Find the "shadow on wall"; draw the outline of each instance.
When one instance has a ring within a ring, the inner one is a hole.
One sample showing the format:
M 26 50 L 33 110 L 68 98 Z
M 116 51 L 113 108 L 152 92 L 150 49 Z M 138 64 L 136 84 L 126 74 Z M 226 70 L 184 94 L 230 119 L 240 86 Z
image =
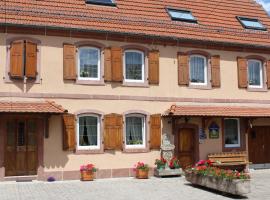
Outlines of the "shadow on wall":
M 49 138 L 45 139 L 44 142 L 44 166 L 46 169 L 63 168 L 65 167 L 68 161 L 68 155 L 72 153 L 71 152 L 63 151 L 62 140 L 62 125 L 61 116 L 53 116 L 50 118 L 49 125 Z

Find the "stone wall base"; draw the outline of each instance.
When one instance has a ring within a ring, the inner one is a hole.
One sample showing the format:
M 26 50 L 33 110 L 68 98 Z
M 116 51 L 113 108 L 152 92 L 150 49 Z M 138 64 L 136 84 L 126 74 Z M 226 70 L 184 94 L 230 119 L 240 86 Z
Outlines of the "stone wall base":
M 56 181 L 73 180 L 80 180 L 80 172 L 79 170 L 77 171 L 44 171 L 43 174 L 38 176 L 38 180 L 43 181 L 47 181 L 48 177 L 54 177 Z M 102 169 L 98 170 L 95 174 L 95 178 L 98 179 L 112 178 L 129 177 L 135 177 L 135 174 L 132 168 L 120 168 L 118 169 Z M 151 168 L 149 171 L 149 176 L 153 176 L 154 172 L 154 169 Z

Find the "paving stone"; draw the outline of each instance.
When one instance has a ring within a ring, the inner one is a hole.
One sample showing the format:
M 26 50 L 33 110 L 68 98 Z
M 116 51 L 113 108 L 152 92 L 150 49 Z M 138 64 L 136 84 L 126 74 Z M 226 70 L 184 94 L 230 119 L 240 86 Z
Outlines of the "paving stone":
M 198 187 L 194 187 L 185 181 L 184 177 L 164 178 L 156 178 L 152 178 L 147 180 L 139 180 L 132 178 L 104 179 L 96 180 L 92 182 L 70 181 L 48 183 L 46 182 L 37 182 L 37 181 L 29 183 L 4 182 L 0 183 L 0 200 L 55 200 L 53 199 L 62 200 L 78 200 L 76 199 L 85 200 L 109 200 L 171 200 L 179 199 L 184 200 L 215 200 L 234 199 L 235 197 L 224 195 L 220 193 Z M 258 200 L 265 200 L 270 199 L 270 192 L 269 188 L 270 182 L 270 170 L 259 170 L 257 171 L 252 171 L 251 174 L 252 178 L 251 185 L 252 192 L 247 197 L 247 199 Z

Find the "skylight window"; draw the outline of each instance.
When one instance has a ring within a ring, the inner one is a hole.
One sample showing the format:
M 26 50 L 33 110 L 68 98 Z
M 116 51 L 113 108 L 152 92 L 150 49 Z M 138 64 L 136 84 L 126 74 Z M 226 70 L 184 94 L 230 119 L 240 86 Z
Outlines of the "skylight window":
M 186 22 L 197 23 L 197 19 L 193 16 L 191 12 L 186 10 L 182 10 L 167 8 L 167 12 L 168 12 L 172 20 L 184 21 Z
M 85 0 L 86 3 L 89 4 L 103 5 L 110 6 L 116 6 L 116 4 L 114 0 Z
M 266 29 L 263 25 L 258 19 L 254 18 L 241 17 L 237 17 L 237 18 L 244 28 L 248 29 L 261 30 L 266 30 Z

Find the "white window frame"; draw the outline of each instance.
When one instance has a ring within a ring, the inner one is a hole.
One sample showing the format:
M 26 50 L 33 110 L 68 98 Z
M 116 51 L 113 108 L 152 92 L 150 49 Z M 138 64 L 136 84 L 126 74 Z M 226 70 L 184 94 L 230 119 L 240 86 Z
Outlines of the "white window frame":
M 77 64 L 78 62 L 77 67 L 78 80 L 84 80 L 99 81 L 101 77 L 101 52 L 99 48 L 89 46 L 85 46 L 83 47 L 79 47 L 78 49 Z M 85 77 L 81 77 L 80 74 L 80 50 L 83 49 L 93 49 L 98 51 L 98 71 L 97 76 L 98 74 L 97 78 Z
M 239 118 L 224 118 L 224 140 L 225 148 L 233 148 L 240 147 L 241 145 L 241 141 L 240 126 L 240 122 Z M 226 135 L 225 128 L 225 120 L 229 120 L 227 119 L 236 120 L 237 120 L 237 124 L 238 128 L 237 127 L 238 133 L 238 143 L 236 144 L 226 144 L 225 137 L 226 136 L 225 133 Z
M 251 88 L 263 88 L 263 66 L 261 61 L 259 60 L 253 59 L 249 59 L 247 62 L 247 67 L 248 71 L 247 69 L 248 73 L 247 75 L 248 77 L 248 87 Z M 250 85 L 249 82 L 249 61 L 253 61 L 261 63 L 260 64 L 260 85 L 257 85 L 253 86 L 255 85 Z
M 123 64 L 124 80 L 126 82 L 131 82 L 140 83 L 144 83 L 145 81 L 145 61 L 144 52 L 137 50 L 126 50 L 124 51 L 123 60 Z M 142 78 L 141 80 L 129 79 L 126 78 L 126 54 L 127 52 L 131 52 L 140 53 L 142 56 Z
M 144 149 L 146 146 L 146 116 L 142 114 L 128 114 L 126 115 L 125 115 L 125 128 L 124 126 L 125 130 L 125 148 L 128 149 Z M 127 123 L 126 122 L 127 121 L 126 118 L 128 118 L 129 117 L 138 117 L 142 118 L 143 122 L 142 131 L 143 144 L 139 145 L 127 145 L 126 141 L 127 137 L 126 128 Z
M 101 120 L 99 115 L 95 114 L 82 114 L 77 117 L 77 135 L 76 133 L 77 137 L 76 136 L 77 140 L 77 149 L 80 150 L 96 150 L 100 149 L 101 145 L 100 146 L 100 141 L 101 135 L 100 137 L 101 127 L 101 123 L 100 119 Z M 79 118 L 81 118 L 82 117 L 96 117 L 97 119 L 97 145 L 95 146 L 80 146 L 79 139 Z
M 208 69 L 207 58 L 205 56 L 194 54 L 195 55 L 191 55 L 189 61 L 189 73 L 190 85 L 194 85 L 205 86 L 208 84 L 208 78 L 207 73 L 208 75 Z M 204 83 L 200 83 L 192 82 L 191 79 L 191 58 L 193 57 L 199 57 L 204 59 L 204 78 L 205 82 Z

